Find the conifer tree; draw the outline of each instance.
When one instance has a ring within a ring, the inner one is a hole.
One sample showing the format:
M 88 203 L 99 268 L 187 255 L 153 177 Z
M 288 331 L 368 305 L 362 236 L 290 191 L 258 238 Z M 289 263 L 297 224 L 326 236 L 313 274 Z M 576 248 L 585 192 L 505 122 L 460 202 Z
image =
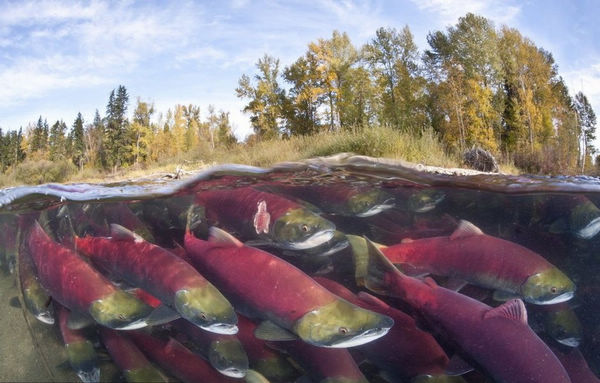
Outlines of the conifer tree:
M 71 148 L 70 152 L 72 162 L 82 171 L 85 158 L 85 151 L 86 149 L 84 137 L 84 123 L 83 118 L 80 112 L 79 112 L 73 124 L 72 130 L 70 134 L 71 140 Z

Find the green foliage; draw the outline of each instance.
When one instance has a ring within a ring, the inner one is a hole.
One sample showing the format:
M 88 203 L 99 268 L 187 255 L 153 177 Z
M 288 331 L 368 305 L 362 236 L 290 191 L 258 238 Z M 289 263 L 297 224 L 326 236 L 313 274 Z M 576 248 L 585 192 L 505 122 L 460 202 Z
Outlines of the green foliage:
M 33 185 L 52 182 L 65 182 L 70 176 L 76 172 L 76 168 L 71 162 L 65 159 L 63 160 L 54 162 L 46 160 L 30 161 L 23 162 L 15 167 L 14 172 L 14 177 L 16 181 L 25 184 L 31 184 Z

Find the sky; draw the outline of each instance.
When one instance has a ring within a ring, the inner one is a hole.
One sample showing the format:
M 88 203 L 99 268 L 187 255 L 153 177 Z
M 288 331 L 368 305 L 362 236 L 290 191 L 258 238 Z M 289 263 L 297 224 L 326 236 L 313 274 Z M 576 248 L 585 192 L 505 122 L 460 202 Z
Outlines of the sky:
M 91 1 L 77 2 L 69 0 L 13 1 L 0 0 L 0 126 L 4 131 L 34 124 L 41 114 L 50 124 L 62 118 L 70 127 L 79 111 L 89 123 L 97 109 L 104 116 L 110 91 L 123 84 L 130 95 L 130 115 L 137 99 L 154 103 L 156 110 L 164 114 L 177 104 L 195 104 L 201 107 L 202 119 L 206 118 L 209 104 L 217 110 L 229 111 L 235 135 L 241 139 L 251 132 L 249 117 L 241 111 L 246 101 L 236 97 L 235 89 L 242 74 L 254 75 L 256 61 L 266 53 L 280 59 L 281 67 L 289 65 L 306 52 L 308 44 L 320 38 L 330 38 L 333 31 L 347 32 L 356 47 L 371 41 L 379 27 L 401 28 L 408 25 L 421 52 L 427 49 L 426 35 L 456 24 L 458 18 L 472 12 L 490 19 L 497 28 L 506 25 L 517 29 L 537 45 L 551 52 L 572 95 L 583 90 L 596 112 L 600 116 L 600 23 L 596 20 L 600 13 L 600 1 L 596 0 L 387 0 L 324 0 L 272 1 L 228 0 L 206 1 Z

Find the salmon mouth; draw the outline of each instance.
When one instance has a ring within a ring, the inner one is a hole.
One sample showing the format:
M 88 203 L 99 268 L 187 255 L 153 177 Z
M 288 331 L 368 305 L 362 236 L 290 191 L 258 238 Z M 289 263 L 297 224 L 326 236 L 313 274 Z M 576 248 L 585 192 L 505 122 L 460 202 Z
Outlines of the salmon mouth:
M 335 348 L 345 348 L 359 346 L 368 343 L 377 339 L 387 334 L 391 327 L 386 327 L 374 328 L 367 330 L 357 335 L 350 338 L 342 339 L 324 347 Z
M 237 325 L 233 324 L 221 323 L 212 323 L 214 324 L 198 326 L 201 328 L 207 331 L 219 334 L 228 335 L 230 335 L 237 334 L 238 330 L 239 330 Z
M 576 236 L 582 239 L 589 239 L 593 237 L 598 234 L 599 231 L 600 233 L 600 217 L 597 217 L 590 222 L 583 228 L 575 232 Z
M 246 375 L 245 371 L 238 368 L 232 367 L 228 367 L 230 368 L 220 369 L 218 370 L 220 373 L 226 376 L 234 378 L 242 378 Z
M 533 303 L 541 305 L 550 305 L 565 302 L 570 300 L 574 296 L 575 292 L 573 291 L 568 291 L 564 293 L 553 298 L 549 300 L 538 301 L 532 302 L 530 303 Z
M 394 201 L 393 199 L 388 199 L 382 203 L 374 206 L 363 212 L 356 214 L 357 217 L 361 217 L 361 218 L 373 216 L 382 212 L 390 209 L 394 207 L 395 206 Z
M 302 241 L 298 242 L 292 242 L 288 243 L 289 248 L 295 250 L 305 250 L 313 248 L 321 245 L 327 242 L 332 239 L 335 233 L 335 230 L 324 230 L 318 232 L 314 234 Z

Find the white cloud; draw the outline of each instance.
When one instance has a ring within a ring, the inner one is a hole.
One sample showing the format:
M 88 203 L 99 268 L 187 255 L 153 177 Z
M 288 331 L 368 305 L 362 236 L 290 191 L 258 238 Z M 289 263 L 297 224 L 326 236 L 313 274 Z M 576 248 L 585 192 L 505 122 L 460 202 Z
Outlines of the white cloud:
M 510 23 L 520 12 L 520 6 L 516 5 L 511 5 L 503 0 L 411 0 L 419 9 L 438 14 L 443 24 L 447 25 L 456 23 L 457 19 L 469 12 L 477 14 L 493 20 L 502 24 Z
M 40 2 L 26 1 L 0 5 L 0 46 L 4 49 L 0 53 L 7 58 L 0 67 L 0 82 L 9 85 L 0 90 L 0 105 L 4 106 L 47 94 L 55 90 L 105 83 L 125 73 L 130 73 L 157 55 L 177 51 L 188 44 L 189 36 L 194 36 L 202 15 L 201 10 L 192 3 L 179 3 L 162 6 L 160 12 L 141 4 L 135 8 L 126 3 L 118 4 L 96 1 L 84 5 L 63 1 L 44 1 Z
M 600 58 L 592 61 L 592 63 L 585 67 L 580 68 L 562 73 L 563 76 L 571 94 L 573 96 L 580 91 L 584 93 L 592 105 L 596 114 L 600 116 Z

